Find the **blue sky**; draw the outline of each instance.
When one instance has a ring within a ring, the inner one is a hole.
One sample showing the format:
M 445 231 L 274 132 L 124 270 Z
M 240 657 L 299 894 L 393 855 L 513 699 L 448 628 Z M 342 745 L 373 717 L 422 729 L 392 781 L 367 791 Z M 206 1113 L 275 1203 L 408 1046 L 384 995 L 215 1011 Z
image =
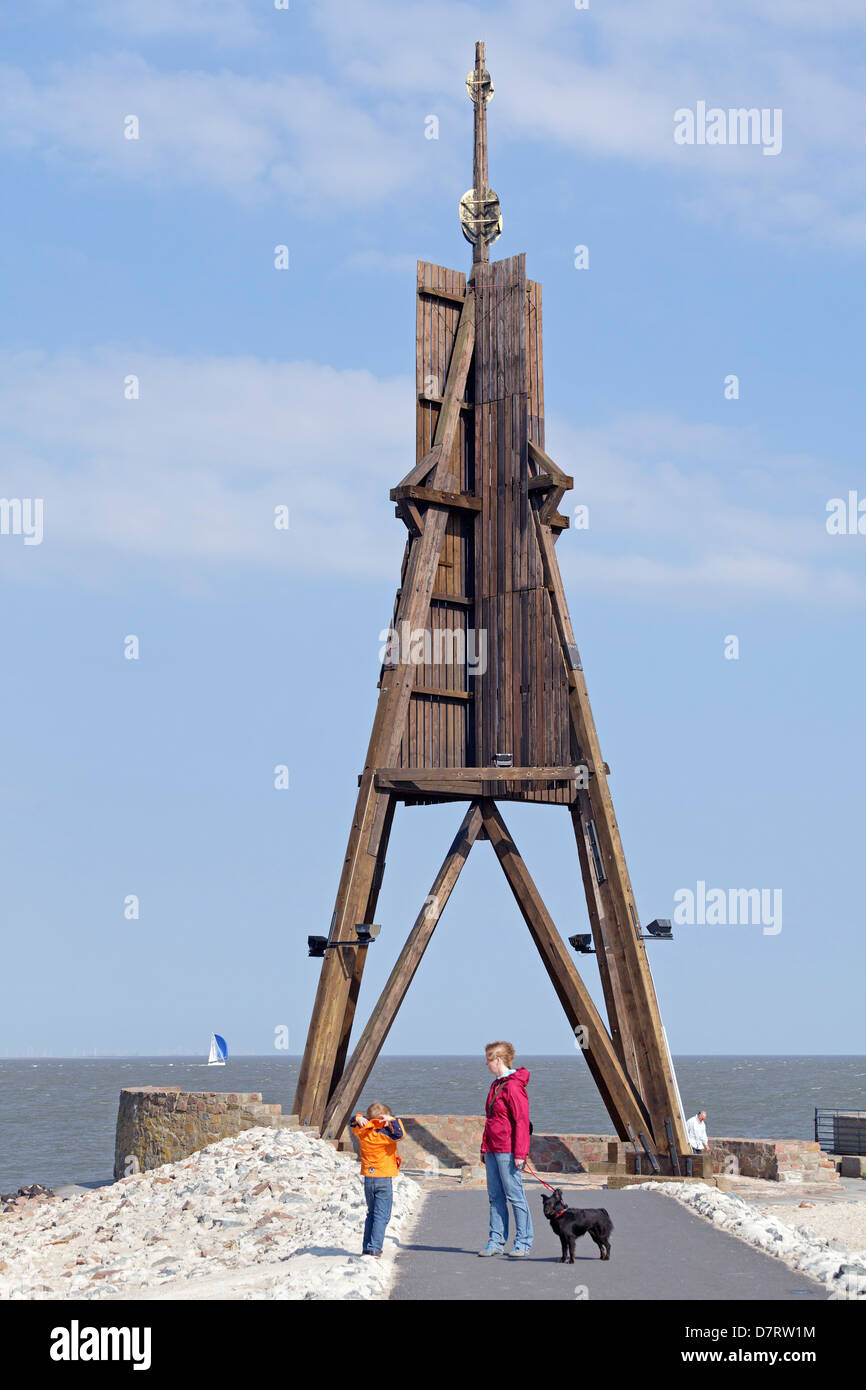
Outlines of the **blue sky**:
M 590 529 L 564 533 L 558 551 L 642 920 L 673 915 L 676 891 L 697 886 L 782 890 L 783 930 L 771 936 L 755 924 L 682 926 L 650 955 L 673 1052 L 862 1052 L 865 535 L 828 535 L 829 499 L 865 494 L 862 341 L 866 197 L 862 47 L 866 15 L 856 0 L 598 4 L 300 3 L 279 11 L 265 0 L 33 1 L 0 19 L 0 154 L 6 207 L 0 230 L 4 299 L 0 343 L 0 497 L 45 499 L 42 544 L 0 534 L 4 657 L 2 806 L 4 971 L 0 1053 L 202 1051 L 215 1027 L 237 1052 L 269 1052 L 280 1024 L 301 1051 L 317 976 L 305 936 L 326 932 L 375 701 L 380 631 L 389 619 L 405 534 L 386 495 L 414 460 L 414 263 L 418 257 L 468 269 L 456 204 L 471 181 L 471 109 L 463 83 L 481 37 L 496 90 L 489 111 L 490 182 L 501 198 L 505 229 L 493 255 L 527 252 L 529 274 L 543 283 L 547 449 L 576 480 L 568 502 L 590 506 Z M 487 844 L 475 848 L 388 1042 L 391 1052 L 467 1053 L 502 1035 L 527 1053 L 568 1052 L 571 1035 Z M 360 1009 L 374 1001 L 460 819 L 458 807 L 398 811 Z M 588 928 L 570 821 L 554 809 L 505 807 L 506 818 L 564 936 Z M 781 110 L 783 149 L 675 145 L 673 112 L 697 104 Z M 275 505 L 291 508 L 287 533 L 271 525 Z M 273 767 L 285 763 L 291 788 L 274 790 Z M 274 246 L 289 246 L 290 269 L 274 269 Z M 126 635 L 139 637 L 140 660 L 123 659 Z M 140 919 L 124 919 L 126 895 L 139 895 Z M 574 246 L 589 246 L 589 269 L 574 269 Z M 140 399 L 123 398 L 127 376 L 139 377 Z M 130 113 L 139 117 L 139 140 L 122 136 Z M 739 660 L 724 659 L 727 636 L 739 637 Z

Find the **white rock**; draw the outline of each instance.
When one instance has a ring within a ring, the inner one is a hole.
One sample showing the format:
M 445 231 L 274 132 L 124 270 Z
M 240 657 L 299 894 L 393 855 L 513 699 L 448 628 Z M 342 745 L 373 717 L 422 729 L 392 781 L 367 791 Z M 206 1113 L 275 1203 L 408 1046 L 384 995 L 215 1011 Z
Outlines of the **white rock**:
M 9 1267 L 0 1272 L 0 1299 L 114 1298 L 373 1299 L 387 1296 L 399 1237 L 420 1205 L 421 1188 L 402 1174 L 395 1181 L 393 1214 L 386 1236 L 384 1259 L 376 1262 L 359 1258 L 365 1207 L 357 1160 L 305 1134 L 283 1135 L 264 1128 L 224 1140 L 182 1162 L 124 1180 L 104 1189 L 16 1214 L 0 1224 L 0 1250 Z M 98 1269 L 110 1274 L 110 1279 L 91 1280 Z M 272 1185 L 252 1196 L 264 1179 Z

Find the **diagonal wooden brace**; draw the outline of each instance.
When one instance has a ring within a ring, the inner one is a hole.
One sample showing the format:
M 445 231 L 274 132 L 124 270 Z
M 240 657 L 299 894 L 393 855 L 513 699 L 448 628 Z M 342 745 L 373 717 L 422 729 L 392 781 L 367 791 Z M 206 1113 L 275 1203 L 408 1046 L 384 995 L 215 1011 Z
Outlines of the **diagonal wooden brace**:
M 331 925 L 330 940 L 348 943 L 346 949 L 325 952 L 293 1106 L 303 1123 L 318 1125 L 342 1073 L 367 951 L 352 947 L 355 924 L 367 921 L 376 868 L 381 850 L 390 793 L 375 788 L 376 768 L 397 765 L 415 674 L 412 664 L 383 671 L 376 712 Z M 412 630 L 426 625 L 449 513 L 443 508 L 430 508 L 421 535 L 410 540 L 394 626 L 405 621 Z M 434 440 L 440 451 L 430 483 L 433 488 L 445 488 L 474 346 L 475 334 L 475 296 L 470 290 L 461 311 Z
M 573 1030 L 581 1029 L 582 1050 L 620 1139 L 628 1140 L 628 1123 L 637 1131 L 646 1129 L 648 1121 L 642 1102 L 620 1061 L 611 1039 L 586 987 L 577 971 L 494 801 L 483 798 L 481 805 L 484 827 Z
M 479 831 L 483 820 L 478 802 L 473 802 L 469 808 L 385 986 L 326 1110 L 321 1131 L 323 1138 L 339 1138 L 355 1106 L 383 1045 Z

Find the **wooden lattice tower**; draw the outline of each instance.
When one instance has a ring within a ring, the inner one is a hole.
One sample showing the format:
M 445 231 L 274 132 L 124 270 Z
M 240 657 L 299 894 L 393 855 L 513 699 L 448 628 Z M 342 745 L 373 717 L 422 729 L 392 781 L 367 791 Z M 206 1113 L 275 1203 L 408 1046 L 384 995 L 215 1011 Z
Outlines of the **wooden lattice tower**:
M 571 1026 L 584 1041 L 583 1052 L 619 1136 L 654 1154 L 665 1171 L 680 1171 L 680 1155 L 691 1154 L 599 744 L 555 554 L 556 539 L 569 522 L 556 510 L 573 481 L 545 453 L 540 286 L 526 278 L 524 254 L 490 264 L 487 249 L 502 229 L 499 201 L 487 184 L 486 107 L 493 90 L 480 43 L 467 85 L 475 107 L 474 183 L 460 203 L 461 226 L 474 251 L 470 275 L 428 263 L 418 264 L 416 464 L 391 494 L 408 536 L 379 697 L 293 1107 L 302 1121 L 338 1138 L 354 1107 L 475 839 L 490 840 Z M 398 802 L 420 804 L 468 800 L 468 809 L 376 1007 L 347 1064 L 349 1043 L 367 949 L 355 929 L 373 922 L 395 807 Z M 513 800 L 562 804 L 571 816 L 609 1023 L 608 1031 L 559 935 L 496 804 Z

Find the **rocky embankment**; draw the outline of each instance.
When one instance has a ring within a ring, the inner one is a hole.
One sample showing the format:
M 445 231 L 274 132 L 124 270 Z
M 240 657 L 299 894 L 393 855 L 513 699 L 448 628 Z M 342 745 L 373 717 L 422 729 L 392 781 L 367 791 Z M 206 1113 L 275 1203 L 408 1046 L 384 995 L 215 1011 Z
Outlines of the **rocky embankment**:
M 662 1183 L 638 1184 L 626 1190 L 635 1192 L 648 1191 L 661 1192 L 687 1205 L 719 1227 L 782 1260 L 790 1267 L 825 1284 L 831 1299 L 866 1299 L 866 1248 L 861 1247 L 864 1235 L 863 1212 L 866 1202 L 859 1200 L 852 1204 L 849 1231 L 855 1238 L 858 1249 L 849 1242 L 821 1236 L 805 1222 L 795 1225 L 790 1211 L 786 1211 L 787 1220 L 747 1202 L 740 1196 L 700 1184 Z
M 0 1214 L 27 1208 L 31 1203 L 53 1198 L 55 1194 L 52 1190 L 38 1183 L 27 1186 L 20 1186 L 15 1193 L 0 1194 Z
M 122 1179 L 105 1188 L 27 1204 L 0 1217 L 0 1299 L 238 1298 L 243 1299 L 378 1299 L 387 1296 L 398 1238 L 406 1231 L 422 1199 L 419 1185 L 403 1175 L 394 1180 L 394 1208 L 381 1260 L 360 1255 L 366 1209 L 357 1160 L 300 1131 L 256 1127 L 200 1151 L 183 1161 Z

